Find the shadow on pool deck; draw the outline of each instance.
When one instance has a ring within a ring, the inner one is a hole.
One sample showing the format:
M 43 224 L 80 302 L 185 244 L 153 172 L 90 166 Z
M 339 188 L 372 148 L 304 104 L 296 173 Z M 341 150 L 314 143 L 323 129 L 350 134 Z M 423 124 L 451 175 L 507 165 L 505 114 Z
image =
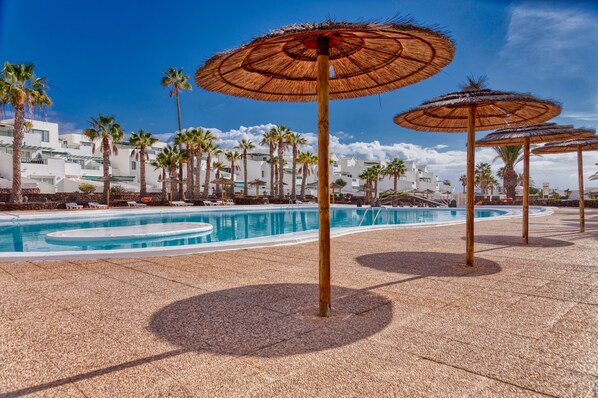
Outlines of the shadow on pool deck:
M 503 235 L 479 235 L 474 237 L 475 243 L 495 245 L 511 247 L 513 246 L 530 247 L 542 247 L 546 248 L 551 247 L 564 247 L 574 245 L 573 242 L 549 238 L 533 236 L 534 235 L 529 236 L 529 242 L 527 245 L 523 244 L 522 238 L 521 236 Z
M 363 266 L 386 272 L 416 275 L 420 277 L 432 276 L 461 277 L 472 277 L 497 273 L 501 271 L 501 267 L 496 262 L 482 258 L 476 257 L 474 267 L 469 267 L 465 266 L 465 254 L 461 254 L 437 252 L 402 252 L 389 252 L 369 254 L 357 257 L 358 263 Z
M 377 333 L 392 321 L 392 306 L 387 298 L 369 291 L 333 286 L 332 318 L 326 319 L 317 316 L 318 284 L 292 284 L 286 283 L 245 286 L 196 296 L 170 304 L 153 315 L 148 329 L 158 337 L 187 351 L 201 351 L 234 356 L 245 355 L 265 357 L 287 356 L 330 349 L 347 345 Z

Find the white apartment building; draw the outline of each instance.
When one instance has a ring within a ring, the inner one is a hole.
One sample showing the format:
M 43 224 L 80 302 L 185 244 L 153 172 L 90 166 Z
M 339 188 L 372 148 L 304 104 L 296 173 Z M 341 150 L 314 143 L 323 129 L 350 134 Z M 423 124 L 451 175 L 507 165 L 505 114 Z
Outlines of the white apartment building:
M 102 175 L 102 155 L 99 150 L 93 151 L 95 145 L 82 134 L 59 134 L 59 126 L 55 123 L 32 120 L 33 126 L 30 131 L 24 134 L 24 143 L 21 153 L 21 169 L 24 188 L 38 187 L 42 193 L 65 192 L 77 192 L 80 184 L 84 182 L 96 185 L 99 191 L 104 184 L 98 180 Z M 387 161 L 362 160 L 351 157 L 339 157 L 332 153 L 331 182 L 340 178 L 348 182 L 341 192 L 348 193 L 357 193 L 365 182 L 358 177 L 365 169 L 376 164 L 386 167 Z M 110 156 L 110 173 L 121 180 L 118 184 L 131 191 L 139 191 L 140 161 L 134 155 L 134 149 L 125 142 L 117 145 L 118 153 Z M 399 179 L 397 189 L 403 191 L 434 191 L 437 196 L 448 190 L 452 192 L 454 187 L 443 185 L 435 174 L 428 171 L 425 165 L 418 165 L 413 161 L 406 161 L 406 174 Z M 0 188 L 11 188 L 12 166 L 13 119 L 0 121 Z M 269 183 L 259 189 L 261 195 L 269 195 L 270 170 L 269 153 L 254 151 L 248 155 L 248 181 L 259 179 Z M 154 192 L 161 190 L 160 171 L 155 169 L 147 163 L 146 168 L 147 191 Z M 289 152 L 285 158 L 284 175 L 285 193 L 291 193 L 292 159 Z M 316 196 L 317 168 L 315 166 L 306 179 L 306 193 Z M 236 164 L 239 168 L 234 171 L 235 192 L 243 192 L 243 160 Z M 168 144 L 158 141 L 148 152 L 150 162 Z M 219 161 L 227 167 L 221 173 L 221 177 L 232 178 L 229 163 L 223 154 L 212 161 Z M 394 182 L 392 178 L 385 178 L 378 182 L 379 192 L 393 189 Z M 303 176 L 297 169 L 296 182 L 296 190 L 299 195 Z M 202 188 L 205 182 L 206 158 L 202 162 L 201 182 Z M 249 187 L 249 193 L 253 196 L 256 187 Z M 216 177 L 213 169 L 209 180 Z

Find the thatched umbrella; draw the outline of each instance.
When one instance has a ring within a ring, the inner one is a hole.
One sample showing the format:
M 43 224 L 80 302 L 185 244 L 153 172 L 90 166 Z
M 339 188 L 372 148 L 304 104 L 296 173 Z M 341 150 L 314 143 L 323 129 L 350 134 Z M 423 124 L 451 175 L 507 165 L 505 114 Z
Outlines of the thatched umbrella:
M 529 94 L 497 91 L 483 88 L 483 83 L 470 80 L 469 85 L 463 87 L 461 91 L 446 94 L 425 102 L 420 106 L 396 116 L 393 121 L 401 126 L 420 131 L 445 132 L 468 132 L 467 149 L 467 188 L 466 199 L 467 203 L 466 220 L 466 266 L 474 266 L 474 179 L 475 157 L 475 130 L 491 130 L 507 126 L 516 127 L 542 123 L 558 115 L 561 110 L 560 105 L 554 102 L 539 99 Z
M 263 180 L 256 179 L 250 182 L 249 181 L 249 185 L 252 185 L 256 187 L 256 197 L 260 198 L 259 197 L 259 187 L 262 186 L 267 185 L 267 182 L 263 181 Z
M 370 194 L 376 191 L 375 189 L 368 186 L 364 186 L 364 187 L 359 189 L 358 192 L 364 192 L 365 194 L 365 198 L 368 204 L 370 201 Z
M 110 184 L 114 182 L 119 182 L 124 181 L 120 178 L 110 175 L 107 177 L 102 176 L 95 181 L 108 181 Z M 110 203 L 111 189 L 108 189 L 106 197 L 106 203 L 107 207 L 110 207 Z
M 341 189 L 345 186 L 335 183 L 337 182 L 332 182 L 330 185 L 331 190 L 332 188 L 332 201 L 333 205 L 335 201 L 335 190 L 337 189 Z
M 529 169 L 530 144 L 534 144 L 555 141 L 559 141 L 576 138 L 582 138 L 594 135 L 595 131 L 587 129 L 576 129 L 570 125 L 559 125 L 555 123 L 546 123 L 524 127 L 499 129 L 480 140 L 476 141 L 476 146 L 500 146 L 523 145 L 524 153 L 523 161 L 524 165 L 523 188 L 523 215 L 522 236 L 524 245 L 529 243 L 529 180 L 530 176 Z
M 209 182 L 212 184 L 219 185 L 234 185 L 234 181 L 222 177 L 220 178 L 215 179 Z M 225 198 L 225 190 L 221 190 L 221 200 L 224 200 Z
M 318 184 L 320 259 L 320 315 L 329 317 L 330 307 L 330 235 L 329 160 L 329 99 L 342 99 L 382 93 L 421 81 L 437 73 L 453 59 L 454 45 L 448 37 L 434 30 L 417 26 L 408 21 L 394 21 L 383 23 L 354 23 L 327 21 L 323 23 L 291 25 L 257 38 L 240 48 L 215 55 L 197 70 L 195 77 L 197 85 L 211 91 L 269 101 L 318 101 Z
M 568 141 L 552 143 L 547 144 L 542 147 L 534 149 L 531 153 L 538 154 L 548 154 L 572 152 L 577 152 L 578 164 L 579 201 L 580 217 L 580 232 L 585 232 L 585 209 L 584 192 L 583 169 L 583 159 L 582 152 L 587 151 L 598 150 L 598 137 L 593 136 L 587 138 L 568 140 Z
M 431 194 L 435 192 L 435 191 L 428 189 L 424 190 L 423 192 L 426 196 L 427 199 L 430 193 Z

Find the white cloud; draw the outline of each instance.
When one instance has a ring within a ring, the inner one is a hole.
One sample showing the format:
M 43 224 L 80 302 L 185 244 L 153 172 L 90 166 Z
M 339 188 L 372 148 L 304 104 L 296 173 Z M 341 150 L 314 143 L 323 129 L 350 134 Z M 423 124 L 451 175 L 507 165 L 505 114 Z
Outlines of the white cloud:
M 512 8 L 506 39 L 506 44 L 500 53 L 504 61 L 524 66 L 537 74 L 558 76 L 564 73 L 572 74 L 589 72 L 594 73 L 598 64 L 596 53 L 598 46 L 598 17 L 582 10 L 571 8 L 555 8 L 544 6 L 537 2 L 528 5 L 524 4 Z

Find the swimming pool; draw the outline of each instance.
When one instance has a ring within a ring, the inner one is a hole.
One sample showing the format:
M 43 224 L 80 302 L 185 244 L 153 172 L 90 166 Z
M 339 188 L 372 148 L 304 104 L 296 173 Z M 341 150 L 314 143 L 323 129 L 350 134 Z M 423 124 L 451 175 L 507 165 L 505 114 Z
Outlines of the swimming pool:
M 62 252 L 137 252 L 189 248 L 242 240 L 246 242 L 276 240 L 282 235 L 295 236 L 309 234 L 313 235 L 318 226 L 318 210 L 316 206 L 291 208 L 271 207 L 237 207 L 233 209 L 187 209 L 183 211 L 148 209 L 144 211 L 85 211 L 56 214 L 45 218 L 41 215 L 24 216 L 0 219 L 0 256 L 22 253 L 40 254 Z M 331 226 L 335 232 L 376 227 L 431 223 L 461 222 L 465 220 L 465 209 L 386 208 L 374 209 L 336 206 L 331 209 Z M 213 225 L 212 231 L 189 234 L 157 236 L 153 234 L 151 238 L 120 239 L 116 241 L 98 236 L 96 240 L 83 239 L 79 241 L 71 239 L 61 242 L 55 241 L 50 237 L 58 232 L 78 229 L 99 228 L 103 231 L 128 226 L 139 226 L 151 230 L 151 224 L 206 223 Z M 506 215 L 509 211 L 493 209 L 476 209 L 475 218 L 485 218 Z

